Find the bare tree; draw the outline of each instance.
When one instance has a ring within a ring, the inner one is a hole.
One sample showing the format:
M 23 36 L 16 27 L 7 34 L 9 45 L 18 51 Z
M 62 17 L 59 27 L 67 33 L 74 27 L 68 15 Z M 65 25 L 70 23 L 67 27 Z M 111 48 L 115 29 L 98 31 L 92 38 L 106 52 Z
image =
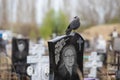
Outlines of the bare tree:
M 32 8 L 31 13 L 31 22 L 34 24 L 36 24 L 36 17 L 35 19 L 36 15 L 35 17 L 36 12 L 35 3 L 36 0 L 32 0 L 31 3 L 32 1 L 32 6 L 31 10 Z
M 37 0 L 19 0 L 17 6 L 17 22 L 20 23 L 35 23 L 36 22 L 35 17 L 35 1 Z
M 3 29 L 7 27 L 8 21 L 7 8 L 7 0 L 3 0 L 1 1 L 2 5 L 1 3 L 2 7 L 1 11 L 2 13 L 1 16 L 2 14 L 1 20 L 1 24 L 0 28 Z

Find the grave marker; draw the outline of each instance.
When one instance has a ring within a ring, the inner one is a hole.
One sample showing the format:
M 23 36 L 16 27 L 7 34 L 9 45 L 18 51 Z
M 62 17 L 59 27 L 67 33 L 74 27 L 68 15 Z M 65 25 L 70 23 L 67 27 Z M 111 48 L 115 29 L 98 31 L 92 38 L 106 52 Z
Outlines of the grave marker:
M 27 63 L 31 64 L 30 65 L 30 69 L 34 69 L 33 70 L 29 70 L 28 72 L 29 75 L 30 73 L 31 79 L 32 80 L 48 80 L 49 78 L 48 74 L 49 76 L 49 57 L 47 56 L 42 56 L 45 52 L 44 46 L 43 46 L 40 44 L 34 44 L 29 48 L 32 50 L 28 51 L 31 53 L 27 56 Z M 29 67 L 27 68 L 29 69 Z
M 39 59 L 41 60 L 36 64 L 31 64 L 31 66 L 32 66 L 34 70 L 33 69 L 34 72 L 31 77 L 32 80 L 49 80 L 49 56 L 43 56 Z
M 28 75 L 27 74 L 26 70 L 29 65 L 28 63 L 27 65 L 27 59 L 29 48 L 29 39 L 25 39 L 21 38 L 22 39 L 13 38 L 12 41 L 12 66 L 13 64 L 12 68 L 12 72 L 15 72 L 20 75 L 20 79 L 25 78 L 23 77 Z
M 113 47 L 114 51 L 116 51 L 120 52 L 120 38 L 115 38 L 113 42 Z
M 97 55 L 97 52 L 92 52 L 90 56 L 89 57 L 88 62 L 86 62 L 84 66 L 86 67 L 84 68 L 90 68 L 90 74 L 88 74 L 88 77 L 92 78 L 96 78 L 97 76 L 97 69 L 98 67 L 102 67 L 103 64 L 100 60 L 100 56 Z
M 83 74 L 83 57 L 84 43 L 84 39 L 77 33 L 72 33 L 74 34 L 60 36 L 48 41 L 49 52 L 50 62 L 50 76 L 49 80 L 65 80 L 63 79 L 70 80 L 78 80 L 79 78 L 77 72 L 76 73 L 77 68 L 79 69 L 82 74 Z M 70 76 L 72 77 L 67 77 L 66 75 L 68 74 Z M 79 67 L 75 68 L 76 65 Z M 69 67 L 66 66 L 71 66 Z M 74 67 L 75 69 L 73 70 Z

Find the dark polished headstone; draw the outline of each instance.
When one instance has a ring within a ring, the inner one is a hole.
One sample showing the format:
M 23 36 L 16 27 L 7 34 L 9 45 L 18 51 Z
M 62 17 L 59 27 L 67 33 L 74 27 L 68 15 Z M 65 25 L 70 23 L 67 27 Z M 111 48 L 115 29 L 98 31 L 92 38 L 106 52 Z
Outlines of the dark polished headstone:
M 48 41 L 49 52 L 50 62 L 50 73 L 49 80 L 80 80 L 78 75 L 78 71 L 76 70 L 79 70 L 83 75 L 83 58 L 84 44 L 84 40 L 78 33 L 74 33 L 70 35 L 65 35 L 57 37 L 54 39 Z
M 28 66 L 27 62 L 27 58 L 29 49 L 29 40 L 27 39 L 21 39 L 13 38 L 12 41 L 12 72 L 16 72 L 16 73 L 21 75 L 19 76 L 27 75 L 26 70 Z

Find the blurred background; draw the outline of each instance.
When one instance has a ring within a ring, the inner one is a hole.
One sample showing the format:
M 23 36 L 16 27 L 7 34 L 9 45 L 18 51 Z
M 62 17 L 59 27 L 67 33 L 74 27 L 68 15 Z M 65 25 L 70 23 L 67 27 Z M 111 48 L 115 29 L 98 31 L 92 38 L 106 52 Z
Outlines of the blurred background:
M 6 40 L 7 38 L 8 42 L 0 45 L 5 45 L 1 48 L 4 48 L 2 52 L 6 53 L 9 58 L 7 59 L 7 63 L 10 63 L 11 66 L 11 63 L 11 48 L 12 50 L 11 43 L 11 38 L 15 36 L 19 37 L 19 38 L 24 36 L 30 39 L 30 51 L 34 46 L 32 44 L 36 44 L 36 42 L 41 44 L 42 43 L 45 48 L 44 50 L 44 54 L 48 56 L 48 50 L 47 41 L 60 35 L 64 35 L 66 29 L 75 16 L 79 16 L 80 20 L 81 26 L 77 31 L 79 33 L 84 37 L 86 43 L 85 44 L 85 48 L 84 61 L 86 62 L 92 51 L 96 51 L 98 54 L 97 50 L 101 50 L 102 48 L 102 53 L 107 53 L 104 55 L 108 57 L 107 58 L 106 62 L 114 63 L 113 58 L 113 54 L 116 49 L 111 45 L 115 42 L 112 42 L 113 38 L 118 37 L 120 36 L 120 0 L 0 0 L 0 37 L 1 39 L 1 34 L 5 33 L 2 38 Z M 112 71 L 103 66 L 100 72 L 105 74 L 102 75 L 105 76 L 99 80 L 115 80 L 115 73 L 116 67 L 113 68 L 114 75 L 114 79 L 109 79 L 107 74 L 107 76 L 106 77 L 107 72 L 108 72 Z M 0 63 L 5 62 L 6 58 L 5 60 L 1 58 L 0 59 Z M 118 46 L 120 46 L 118 43 L 120 43 L 120 37 L 118 41 L 116 44 Z M 85 70 L 86 74 L 88 74 L 89 70 Z M 10 65 L 7 69 L 12 70 Z M 115 54 L 114 59 L 116 59 L 116 55 Z M 111 66 L 107 64 L 110 68 L 111 70 Z M 4 71 L 3 67 L 0 68 Z M 114 32 L 115 30 L 115 34 L 111 34 Z M 97 44 L 94 44 L 96 40 Z M 120 48 L 118 49 L 120 53 Z M 1 43 L 5 43 L 3 42 L 1 41 Z M 5 47 L 6 44 L 6 49 Z
M 84 32 L 84 30 L 85 30 L 92 27 L 92 26 L 96 26 L 97 28 L 100 27 L 95 25 L 110 24 L 113 26 L 114 26 L 113 24 L 115 24 L 120 22 L 120 0 L 103 0 L 105 1 L 97 0 L 98 1 L 94 0 L 0 0 L 0 29 L 7 29 L 19 34 L 22 34 L 23 36 L 27 36 L 31 38 L 32 39 L 34 39 L 38 37 L 42 37 L 46 39 L 49 39 L 52 35 L 54 33 L 58 35 L 64 34 L 64 32 L 68 25 L 71 20 L 72 22 L 73 17 L 77 15 L 78 16 L 80 17 L 81 27 L 78 31 L 80 32 Z M 108 25 L 103 25 L 107 28 L 105 28 L 105 32 L 107 32 L 109 28 Z M 94 30 L 91 32 L 95 32 L 97 30 L 95 28 L 95 31 Z M 117 26 L 119 26 L 118 24 Z

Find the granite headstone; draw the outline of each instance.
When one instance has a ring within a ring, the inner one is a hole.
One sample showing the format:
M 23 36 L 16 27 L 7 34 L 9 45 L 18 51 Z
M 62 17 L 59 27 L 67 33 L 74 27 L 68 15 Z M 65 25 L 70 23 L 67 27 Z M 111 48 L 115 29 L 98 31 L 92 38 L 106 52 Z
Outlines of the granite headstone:
M 27 67 L 29 64 L 27 64 L 27 57 L 29 49 L 29 39 L 21 39 L 13 38 L 12 41 L 12 72 L 17 72 L 15 73 L 20 74 L 20 78 L 23 78 L 21 76 L 23 75 L 27 75 L 26 71 Z
M 48 41 L 49 52 L 50 64 L 50 71 L 49 80 L 81 80 L 79 79 L 80 77 L 77 72 L 78 69 L 83 75 L 83 58 L 84 44 L 84 40 L 81 35 L 77 33 L 72 33 L 74 34 L 59 36 L 54 39 Z

